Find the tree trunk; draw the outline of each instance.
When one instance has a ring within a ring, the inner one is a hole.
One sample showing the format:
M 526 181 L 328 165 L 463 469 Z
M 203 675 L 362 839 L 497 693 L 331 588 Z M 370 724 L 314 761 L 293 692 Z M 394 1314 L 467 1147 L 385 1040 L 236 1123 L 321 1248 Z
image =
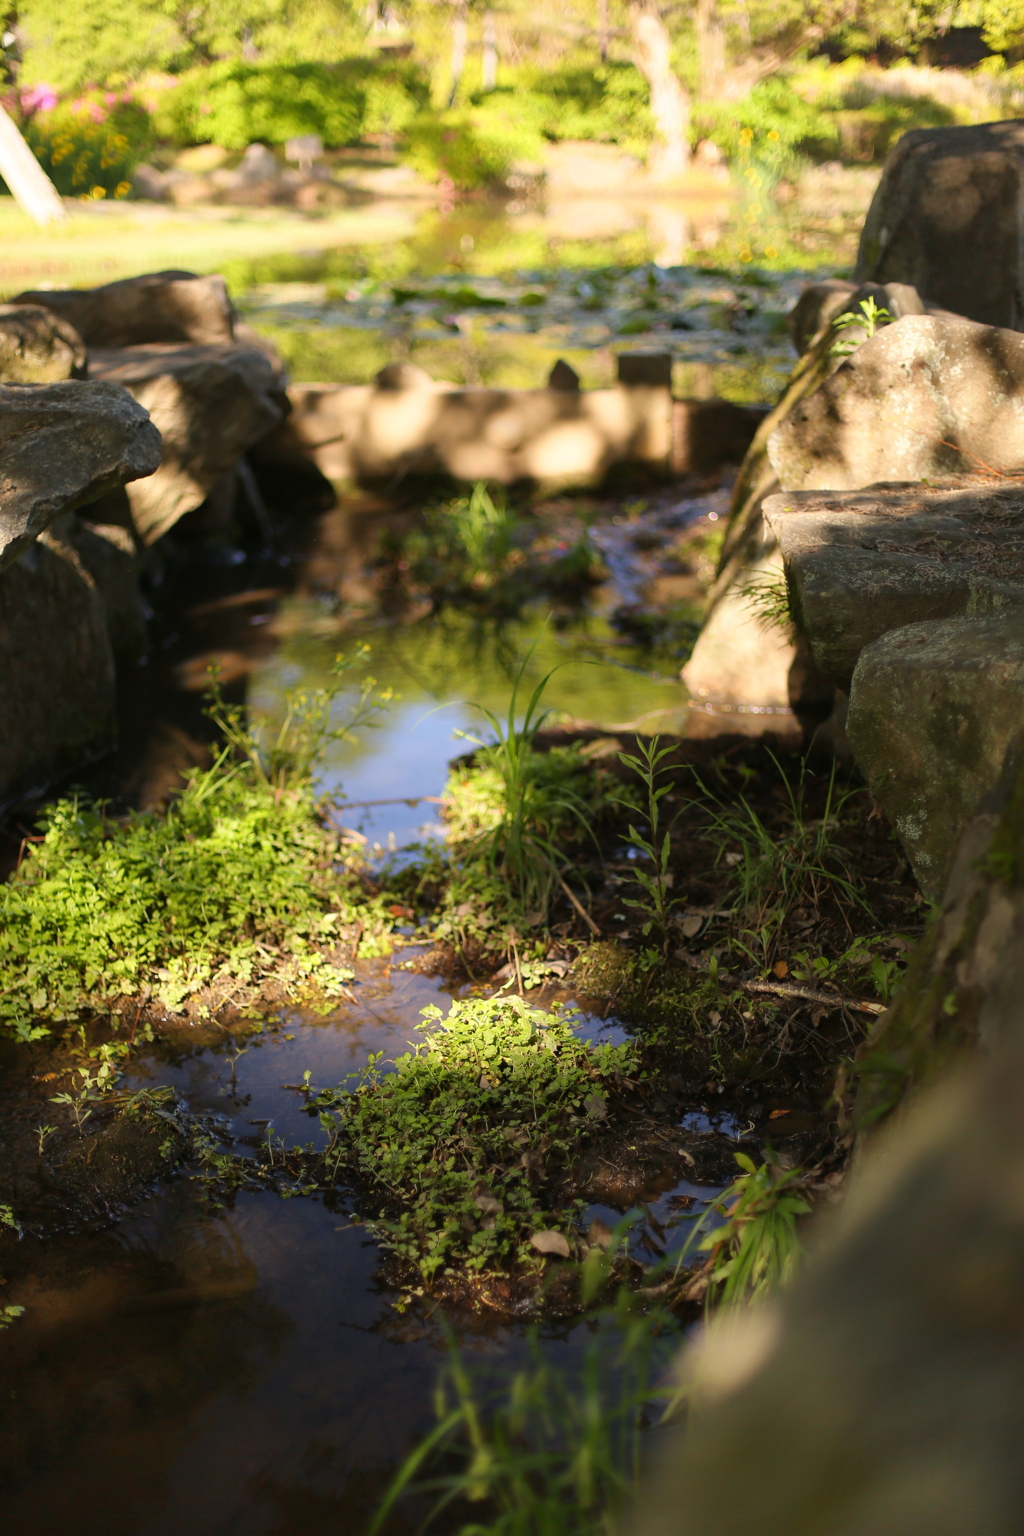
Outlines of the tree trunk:
M 65 221 L 68 216 L 64 203 L 50 179 L 39 164 L 15 123 L 0 105 L 0 173 L 20 208 L 39 226 Z
M 484 13 L 483 22 L 482 67 L 482 87 L 484 91 L 492 91 L 496 88 L 498 55 L 497 48 L 497 38 L 493 12 L 488 8 Z
M 448 106 L 453 107 L 457 95 L 465 65 L 467 46 L 467 23 L 465 5 L 458 5 L 453 18 L 453 39 L 451 61 L 451 83 Z
M 725 34 L 716 0 L 697 0 L 694 12 L 694 21 L 698 69 L 698 90 L 701 100 L 715 100 L 721 95 L 726 75 Z
M 635 65 L 649 82 L 651 110 L 655 127 L 655 142 L 648 163 L 652 178 L 667 181 L 676 178 L 686 171 L 690 159 L 689 139 L 690 105 L 687 93 L 671 67 L 671 40 L 663 20 L 651 1 L 630 4 L 630 25 Z

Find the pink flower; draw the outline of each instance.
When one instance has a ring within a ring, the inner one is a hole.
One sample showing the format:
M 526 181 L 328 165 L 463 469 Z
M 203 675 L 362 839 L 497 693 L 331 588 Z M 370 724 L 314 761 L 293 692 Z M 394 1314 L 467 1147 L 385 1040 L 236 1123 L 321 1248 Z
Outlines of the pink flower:
M 38 111 L 48 111 L 57 105 L 58 98 L 54 89 L 48 85 L 40 83 L 21 93 L 20 99 L 22 111 L 28 114 Z

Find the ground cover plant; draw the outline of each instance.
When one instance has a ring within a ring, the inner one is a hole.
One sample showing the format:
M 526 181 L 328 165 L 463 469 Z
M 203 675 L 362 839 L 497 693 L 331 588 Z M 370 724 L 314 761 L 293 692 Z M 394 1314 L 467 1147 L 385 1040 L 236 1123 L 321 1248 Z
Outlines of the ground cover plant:
M 345 867 L 340 835 L 325 822 L 314 786 L 314 771 L 326 743 L 370 722 L 384 704 L 369 681 L 346 722 L 333 725 L 332 708 L 348 667 L 340 660 L 329 688 L 291 697 L 277 736 L 267 743 L 214 690 L 210 709 L 227 740 L 208 768 L 194 770 L 166 808 L 113 818 L 105 804 L 71 796 L 42 811 L 39 833 L 23 845 L 24 858 L 0 892 L 0 1027 L 26 1042 L 103 1019 L 119 1034 L 134 1038 L 144 1007 L 180 1013 L 199 1003 L 200 1016 L 209 1016 L 210 1006 L 253 996 L 271 975 L 337 996 L 348 974 L 327 959 L 358 920 L 367 948 L 392 925 L 381 898 L 370 897 L 357 875 Z
M 333 1141 L 325 1160 L 351 1173 L 381 1206 L 366 1219 L 371 1233 L 407 1268 L 428 1284 L 467 1270 L 470 1274 L 540 1272 L 544 1253 L 567 1257 L 575 1246 L 573 1202 L 559 1203 L 559 1176 L 609 1114 L 609 1099 L 629 1097 L 640 1069 L 633 1045 L 594 1045 L 577 1037 L 573 1012 L 530 1008 L 518 995 L 456 1000 L 446 1017 L 435 1006 L 424 1011 L 428 1035 L 387 1072 L 380 1056 L 372 1056 L 349 1089 L 322 1095 L 316 1102 Z

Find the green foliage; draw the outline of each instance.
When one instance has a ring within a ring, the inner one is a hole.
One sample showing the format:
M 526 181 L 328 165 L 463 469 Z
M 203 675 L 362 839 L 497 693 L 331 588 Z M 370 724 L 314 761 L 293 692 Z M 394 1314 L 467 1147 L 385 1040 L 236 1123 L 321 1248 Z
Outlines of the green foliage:
M 891 323 L 895 319 L 886 307 L 877 305 L 873 295 L 861 301 L 858 307 L 860 313 L 850 312 L 838 315 L 832 322 L 832 330 L 837 331 L 850 331 L 856 327 L 856 333 L 842 336 L 834 342 L 830 350 L 831 356 L 846 356 L 856 351 L 860 345 L 872 338 L 880 328 Z
M 254 141 L 280 145 L 293 136 L 317 133 L 329 147 L 357 142 L 365 133 L 402 133 L 427 101 L 427 86 L 417 66 L 403 61 L 380 62 L 374 59 L 348 59 L 339 63 L 247 64 L 234 60 L 192 70 L 157 100 L 154 122 L 161 135 L 182 144 L 210 142 L 235 151 Z
M 736 174 L 755 183 L 795 174 L 805 160 L 834 158 L 839 148 L 838 130 L 834 114 L 799 94 L 787 76 L 777 75 L 759 83 L 743 100 L 726 104 L 711 104 L 701 110 L 701 129 L 729 158 Z
M 810 1206 L 795 1192 L 803 1173 L 798 1169 L 783 1169 L 769 1161 L 757 1167 L 745 1153 L 734 1154 L 742 1171 L 708 1208 L 725 1219 L 723 1224 L 703 1236 L 698 1248 L 707 1253 L 707 1306 L 733 1306 L 753 1302 L 787 1282 L 794 1272 L 801 1253 L 797 1232 L 797 1219 L 810 1213 Z
M 367 1224 L 373 1235 L 427 1282 L 461 1267 L 477 1273 L 498 1269 L 536 1269 L 541 1260 L 529 1240 L 538 1232 L 570 1234 L 573 1211 L 553 1209 L 543 1189 L 606 1117 L 608 1101 L 638 1069 L 634 1046 L 593 1045 L 576 1037 L 572 1012 L 531 1010 L 518 996 L 455 1000 L 446 1018 L 433 1006 L 422 1011 L 435 1026 L 426 1040 L 396 1060 L 393 1073 L 382 1069 L 380 1054 L 371 1056 L 349 1092 L 338 1090 L 318 1099 L 339 1167 L 343 1159 L 383 1198 L 379 1214 Z
M 433 180 L 449 179 L 459 190 L 481 189 L 504 182 L 518 161 L 538 161 L 543 151 L 543 103 L 513 93 L 494 92 L 476 105 L 439 112 L 424 112 L 407 127 L 405 158 L 423 177 Z
M 763 627 L 783 629 L 788 632 L 792 623 L 788 585 L 784 572 L 750 571 L 743 587 L 743 594 L 746 605 L 753 610 Z
M 503 490 L 492 496 L 484 482 L 476 482 L 469 497 L 456 498 L 425 509 L 422 530 L 415 530 L 402 541 L 402 554 L 417 580 L 425 581 L 431 588 L 474 588 L 478 590 L 491 587 L 503 574 L 513 547 L 513 536 L 520 520 L 509 506 Z
M 525 74 L 524 84 L 543 105 L 542 132 L 552 140 L 586 140 L 619 144 L 634 151 L 646 149 L 652 139 L 653 127 L 650 113 L 648 84 L 634 64 L 622 61 L 607 61 L 594 67 L 566 65 L 555 69 Z M 520 98 L 523 92 L 517 89 L 516 98 Z
M 36 110 L 26 124 L 25 135 L 30 147 L 62 195 L 127 196 L 134 168 L 148 153 L 152 140 L 149 118 L 144 108 L 126 95 L 109 102 L 96 92 L 75 101 L 63 101 L 47 110 Z
M 455 788 L 453 840 L 463 873 L 472 876 L 474 864 L 507 887 L 507 900 L 513 911 L 535 914 L 535 922 L 546 917 L 554 885 L 566 863 L 565 842 L 591 833 L 587 804 L 579 790 L 587 776 L 582 755 L 567 748 L 557 755 L 536 752 L 533 743 L 548 714 L 538 709 L 552 671 L 545 675 L 534 688 L 521 723 L 516 723 L 520 688 L 537 640 L 519 666 L 504 722 L 483 705 L 475 706 L 485 715 L 497 738 L 494 744 L 477 744 L 476 764 L 483 777 L 470 778 L 470 794 L 460 785 Z
M 318 821 L 312 778 L 316 748 L 352 725 L 334 731 L 327 723 L 331 702 L 342 685 L 344 666 L 338 666 L 331 688 L 289 702 L 287 721 L 264 759 L 234 711 L 222 715 L 230 740 L 209 769 L 192 771 L 182 792 L 163 813 L 152 810 L 115 821 L 103 805 L 69 797 L 46 809 L 39 824 L 44 836 L 0 892 L 0 1028 L 26 1041 L 98 1015 L 124 1026 L 127 1000 L 153 995 L 172 1011 L 214 979 L 247 983 L 286 958 L 297 978 L 314 976 L 330 990 L 335 979 L 319 951 L 364 898 L 333 870 L 338 838 Z M 379 902 L 366 913 L 368 927 L 386 924 Z M 371 706 L 365 693 L 354 722 L 364 724 Z
M 673 787 L 673 780 L 659 785 L 658 780 L 665 771 L 660 765 L 675 752 L 673 747 L 660 748 L 660 737 L 655 736 L 648 741 L 638 740 L 638 755 L 619 753 L 620 761 L 638 775 L 643 787 L 647 827 L 647 837 L 631 823 L 626 841 L 652 865 L 651 872 L 635 866 L 631 872 L 642 893 L 639 899 L 624 898 L 624 905 L 640 910 L 643 918 L 642 931 L 646 937 L 656 928 L 660 935 L 663 954 L 667 954 L 670 946 L 670 914 L 674 903 L 668 894 L 672 880 L 669 868 L 671 849 L 671 832 L 660 833 L 660 803 Z M 633 805 L 623 800 L 628 809 L 634 809 Z
M 783 785 L 786 826 L 769 827 L 741 792 L 732 803 L 719 800 L 697 779 L 713 808 L 705 835 L 718 846 L 718 860 L 733 868 L 736 903 L 748 925 L 731 941 L 758 964 L 768 968 L 774 961 L 781 932 L 791 909 L 806 902 L 816 907 L 828 893 L 847 904 L 869 910 L 850 879 L 846 854 L 835 838 L 844 805 L 858 790 L 836 794 L 834 766 L 831 773 L 822 816 L 813 819 L 806 810 L 808 770 L 804 760 L 795 785 L 775 759 Z
M 450 1507 L 454 1500 L 478 1506 L 477 1518 L 458 1527 L 465 1536 L 599 1536 L 611 1536 L 639 1484 L 645 1429 L 659 1400 L 668 1395 L 660 1381 L 679 1342 L 679 1329 L 669 1317 L 644 1315 L 626 1289 L 621 1287 L 613 1305 L 592 1320 L 592 1329 L 579 1370 L 545 1359 L 543 1338 L 536 1326 L 528 1332 L 529 1363 L 514 1374 L 497 1396 L 487 1392 L 453 1344 L 435 1395 L 436 1428 L 407 1458 L 378 1509 L 369 1536 L 377 1536 L 401 1498 L 432 1496 L 421 1530 L 452 1529 Z

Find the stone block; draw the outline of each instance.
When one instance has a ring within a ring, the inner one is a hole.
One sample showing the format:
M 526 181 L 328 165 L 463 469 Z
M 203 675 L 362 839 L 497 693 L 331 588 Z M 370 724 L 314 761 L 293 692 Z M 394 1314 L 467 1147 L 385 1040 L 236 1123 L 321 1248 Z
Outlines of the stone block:
M 1009 744 L 1024 728 L 1024 606 L 997 613 L 916 623 L 890 631 L 863 650 L 854 673 L 846 728 L 855 760 L 897 832 L 925 895 L 937 901 L 945 885 L 960 835 L 982 799 L 998 782 Z
M 632 352 L 619 354 L 617 358 L 617 378 L 620 385 L 627 387 L 648 387 L 672 389 L 672 353 L 649 350 L 638 350 Z
M 86 377 L 86 350 L 83 340 L 68 322 L 41 305 L 0 305 L 0 381 L 12 383 L 46 383 Z
M 142 540 L 149 545 L 168 531 L 180 517 L 202 504 L 215 486 L 232 473 L 241 455 L 281 424 L 280 379 L 272 361 L 259 349 L 235 345 L 213 346 L 150 345 L 90 352 L 90 376 L 123 387 L 148 411 L 163 438 L 162 456 L 154 475 L 129 490 L 133 521 Z
M 140 477 L 151 475 L 160 463 L 160 435 L 145 410 L 119 384 L 72 381 L 49 384 L 0 384 L 0 459 L 4 465 L 0 486 L 0 570 L 15 560 L 54 519 Z
M 789 332 L 798 353 L 804 353 L 821 328 L 846 312 L 855 313 L 862 301 L 873 298 L 878 306 L 887 309 L 895 320 L 908 315 L 929 312 L 934 306 L 929 305 L 912 286 L 895 282 L 884 284 L 869 282 L 860 284 L 838 279 L 831 279 L 806 286 L 786 320 Z
M 1024 602 L 1024 498 L 1012 483 L 972 476 L 950 486 L 883 485 L 848 493 L 801 492 L 772 495 L 764 503 L 764 517 L 780 548 L 785 569 L 792 617 L 808 643 L 817 668 L 847 691 L 862 650 L 890 630 L 919 621 L 995 611 Z
M 1024 327 L 1022 300 L 1024 293 L 1024 121 L 1016 120 L 970 126 L 913 130 L 903 135 L 888 157 L 862 229 L 854 280 L 911 284 L 935 304 L 983 324 L 1015 329 Z
M 57 780 L 111 749 L 116 741 L 114 660 L 105 606 L 99 590 L 70 542 L 48 530 L 0 575 L 0 751 L 0 807 L 39 794 Z
M 884 482 L 944 479 L 982 469 L 1011 473 L 1024 467 L 1024 338 L 1012 331 L 979 324 L 955 316 L 911 315 L 884 327 L 864 343 L 813 392 L 797 403 L 770 435 L 767 452 L 783 489 L 852 489 Z
M 117 281 L 93 289 L 28 291 L 17 296 L 12 303 L 43 306 L 71 324 L 89 348 L 117 348 L 156 343 L 228 344 L 234 340 L 234 313 L 223 276 L 202 276 L 184 271 L 170 270 Z

